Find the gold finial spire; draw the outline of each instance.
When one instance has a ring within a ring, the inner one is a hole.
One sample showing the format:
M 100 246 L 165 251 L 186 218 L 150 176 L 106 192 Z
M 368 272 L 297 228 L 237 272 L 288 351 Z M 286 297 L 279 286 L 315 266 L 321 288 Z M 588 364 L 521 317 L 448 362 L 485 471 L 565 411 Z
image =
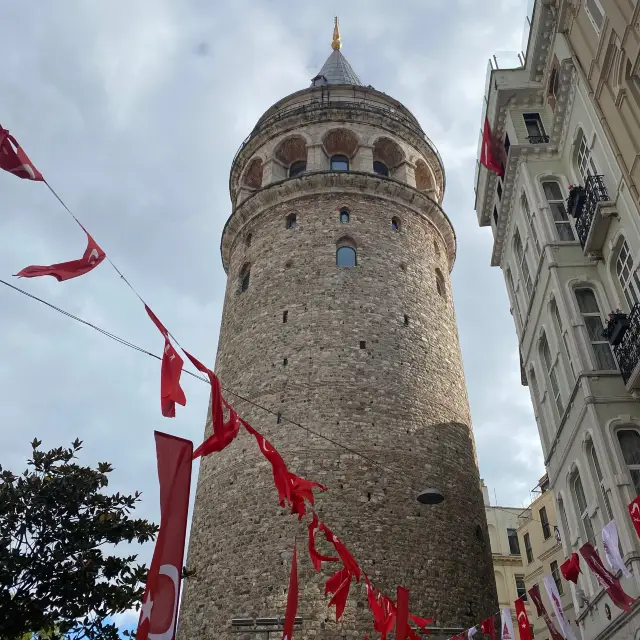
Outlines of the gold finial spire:
M 341 50 L 341 42 L 339 28 L 338 18 L 336 15 L 334 23 L 333 40 L 331 45 L 333 50 Z

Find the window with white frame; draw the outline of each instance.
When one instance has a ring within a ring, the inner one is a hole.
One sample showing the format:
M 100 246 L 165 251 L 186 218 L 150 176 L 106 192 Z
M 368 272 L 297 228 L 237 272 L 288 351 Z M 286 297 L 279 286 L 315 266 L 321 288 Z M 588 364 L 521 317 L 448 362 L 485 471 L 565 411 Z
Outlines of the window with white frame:
M 512 273 L 510 268 L 507 268 L 505 272 L 505 276 L 507 283 L 508 290 L 514 306 L 517 317 L 516 320 L 517 320 L 516 324 L 523 322 L 523 319 L 515 289 Z
M 583 535 L 586 536 L 586 541 L 590 542 L 595 548 L 596 544 L 596 540 L 590 517 L 588 513 L 587 502 L 581 478 L 579 473 L 576 473 L 573 482 L 573 488 L 576 511 L 579 519 L 582 523 Z
M 570 531 L 568 521 L 564 504 L 562 497 L 560 497 L 557 502 L 558 504 L 558 511 L 560 515 L 560 520 L 562 525 L 563 535 L 568 542 L 570 538 Z
M 514 252 L 517 260 L 526 291 L 527 299 L 529 299 L 531 295 L 533 286 L 526 257 L 526 251 L 523 247 L 521 237 L 518 229 L 515 230 L 513 242 Z
M 551 393 L 555 402 L 559 417 L 562 418 L 564 411 L 564 406 L 559 385 L 557 371 L 557 362 L 552 359 L 548 341 L 546 334 L 543 332 L 540 342 L 540 353 L 546 368 Z
M 636 429 L 627 428 L 618 430 L 617 436 L 623 458 L 628 470 L 637 495 L 640 495 L 640 432 Z
M 603 500 L 605 510 L 608 517 L 607 522 L 613 519 L 613 515 L 606 489 L 605 490 L 603 475 L 596 450 L 592 441 L 588 448 L 589 456 L 591 461 L 593 472 Z
M 624 295 L 630 311 L 640 300 L 640 276 L 637 264 L 634 269 L 634 261 L 628 245 L 626 239 L 622 237 L 615 260 L 615 271 L 619 281 L 620 286 Z
M 604 327 L 604 320 L 600 311 L 594 291 L 590 288 L 584 287 L 575 289 L 575 294 L 578 305 L 585 327 L 588 338 L 591 345 L 595 363 L 595 370 L 615 370 L 618 368 L 609 343 L 602 335 Z
M 568 335 L 564 328 L 562 320 L 556 300 L 552 298 L 551 303 L 551 310 L 554 317 L 555 324 L 559 335 L 561 336 L 562 344 L 564 348 L 564 354 L 567 360 L 568 365 L 572 375 L 572 379 L 575 381 L 576 374 L 571 355 L 571 351 L 569 347 Z
M 537 232 L 536 230 L 534 217 L 532 216 L 527 197 L 525 192 L 523 191 L 521 195 L 521 205 L 523 216 L 527 220 L 531 233 L 533 239 L 536 252 L 536 258 L 539 258 L 541 253 L 541 248 Z
M 547 201 L 556 230 L 558 239 L 562 241 L 571 241 L 575 240 L 574 234 L 567 212 L 564 199 L 560 185 L 556 180 L 550 180 L 542 183 L 543 190 Z
M 605 12 L 598 0 L 585 0 L 585 7 L 587 15 L 589 18 L 597 33 L 601 32 L 605 17 Z
M 584 185 L 589 176 L 597 175 L 598 173 L 595 163 L 591 155 L 591 151 L 586 137 L 583 130 L 579 128 L 575 145 L 576 151 L 575 160 L 576 168 L 581 177 Z

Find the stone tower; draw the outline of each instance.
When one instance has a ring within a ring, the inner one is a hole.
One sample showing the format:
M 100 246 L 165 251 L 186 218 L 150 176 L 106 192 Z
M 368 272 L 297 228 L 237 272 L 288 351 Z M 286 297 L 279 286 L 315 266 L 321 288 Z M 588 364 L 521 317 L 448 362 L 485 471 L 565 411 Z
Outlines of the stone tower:
M 230 180 L 232 211 L 223 231 L 220 253 L 228 278 L 216 367 L 229 402 L 278 448 L 293 472 L 329 486 L 317 499 L 318 515 L 338 534 L 378 586 L 394 597 L 397 584 L 409 588 L 413 613 L 436 618 L 438 626 L 466 628 L 497 611 L 497 603 L 488 534 L 476 460 L 449 277 L 456 253 L 455 231 L 441 207 L 445 184 L 442 159 L 413 116 L 401 103 L 362 83 L 342 54 L 336 22 L 332 53 L 309 87 L 286 97 L 267 110 L 233 159 Z M 306 552 L 306 525 L 279 508 L 270 468 L 251 437 L 243 433 L 227 450 L 201 460 L 187 566 L 195 575 L 185 579 L 179 640 L 239 639 L 231 630 L 231 618 L 284 616 L 294 535 L 298 539 L 301 627 L 295 638 L 361 638 L 373 630 L 364 588 L 354 584 L 345 614 L 338 624 L 324 597 L 324 578 L 314 573 Z M 441 505 L 422 505 L 415 500 L 420 489 L 435 487 L 445 496 Z M 289 419 L 350 447 L 342 449 L 290 423 Z M 233 395 L 232 391 L 269 410 L 271 414 Z

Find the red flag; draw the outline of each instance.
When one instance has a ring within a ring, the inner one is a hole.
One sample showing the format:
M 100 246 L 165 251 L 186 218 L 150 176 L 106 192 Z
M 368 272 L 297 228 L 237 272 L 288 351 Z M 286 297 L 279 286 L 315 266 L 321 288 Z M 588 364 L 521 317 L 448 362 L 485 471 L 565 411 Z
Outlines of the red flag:
M 578 576 L 581 572 L 578 554 L 574 552 L 569 559 L 568 559 L 561 565 L 560 569 L 563 576 L 566 580 L 577 584 Z
M 520 640 L 533 640 L 531 635 L 530 624 L 523 600 L 522 598 L 518 598 L 515 602 L 515 606 L 518 628 L 519 628 Z
M 495 150 L 495 143 L 491 132 L 489 120 L 487 116 L 485 116 L 480 159 L 480 163 L 488 169 L 494 172 L 500 176 L 504 173 L 501 165 L 498 159 L 498 155 Z
M 10 135 L 8 130 L 3 129 L 0 124 L 0 168 L 9 172 L 23 179 L 27 179 L 37 181 L 44 181 L 43 177 L 30 160 L 24 151 L 17 142 L 14 137 Z
M 315 534 L 319 524 L 317 515 L 314 512 L 312 520 L 308 525 L 308 532 L 309 536 L 308 541 L 308 545 L 309 555 L 316 572 L 321 571 L 321 565 L 322 561 L 329 562 L 339 561 L 338 557 L 325 556 L 318 552 L 315 543 Z
M 186 406 L 186 397 L 180 385 L 180 379 L 184 363 L 182 359 L 170 342 L 167 330 L 150 308 L 145 303 L 145 309 L 150 317 L 165 339 L 161 369 L 161 407 L 162 415 L 166 417 L 175 417 L 175 403 Z
M 399 586 L 397 588 L 397 597 L 396 604 L 397 608 L 396 631 L 395 638 L 398 640 L 406 640 L 408 628 L 409 604 L 409 593 L 406 588 Z
M 597 552 L 590 542 L 586 542 L 579 550 L 592 572 L 596 575 L 599 583 L 604 587 L 612 601 L 616 606 L 628 612 L 631 612 L 631 607 L 635 600 L 625 593 L 618 578 L 605 568 Z
M 628 509 L 631 517 L 632 522 L 638 536 L 640 537 L 640 496 L 638 496 L 628 505 Z
M 325 537 L 328 542 L 332 543 L 345 567 L 350 573 L 356 577 L 356 581 L 360 583 L 360 568 L 358 564 L 344 544 L 324 523 L 320 523 L 319 529 L 324 532 Z
M 539 586 L 536 584 L 528 591 L 535 606 L 538 616 L 544 618 L 552 640 L 564 640 L 562 635 L 558 632 L 549 616 L 543 603 L 541 597 Z
M 344 568 L 337 572 L 332 577 L 328 579 L 325 590 L 325 594 L 334 593 L 327 607 L 336 606 L 336 623 L 340 619 L 345 609 L 353 576 Z
M 430 633 L 428 626 L 434 623 L 435 619 L 433 618 L 426 619 L 416 616 L 409 614 L 409 618 L 425 633 Z
M 480 630 L 484 636 L 490 636 L 492 640 L 497 640 L 496 633 L 495 624 L 493 616 L 491 616 L 480 623 Z
M 298 584 L 297 561 L 297 552 L 296 545 L 294 542 L 294 547 L 289 584 L 283 634 L 283 640 L 291 640 L 293 636 L 293 632 L 298 603 Z
M 26 267 L 17 274 L 18 277 L 35 277 L 51 275 L 59 281 L 65 281 L 85 274 L 91 271 L 101 263 L 105 259 L 106 255 L 91 236 L 85 231 L 88 241 L 87 247 L 82 258 L 62 263 L 59 263 L 47 266 L 39 266 L 35 265 Z
M 193 444 L 189 441 L 156 431 L 155 436 L 157 454 L 160 491 L 161 521 L 154 552 L 148 575 L 136 636 L 137 640 L 157 639 L 161 637 L 165 640 L 174 640 L 180 590 L 187 522 L 191 474 Z
M 291 485 L 291 504 L 292 513 L 297 514 L 300 521 L 306 512 L 305 499 L 313 506 L 314 502 L 313 488 L 316 487 L 322 491 L 326 491 L 327 487 L 314 481 L 307 480 L 288 471 L 288 478 Z
M 384 625 L 385 619 L 385 614 L 379 592 L 377 592 L 371 584 L 367 575 L 364 574 L 367 592 L 368 604 L 374 619 L 374 629 L 379 632 Z

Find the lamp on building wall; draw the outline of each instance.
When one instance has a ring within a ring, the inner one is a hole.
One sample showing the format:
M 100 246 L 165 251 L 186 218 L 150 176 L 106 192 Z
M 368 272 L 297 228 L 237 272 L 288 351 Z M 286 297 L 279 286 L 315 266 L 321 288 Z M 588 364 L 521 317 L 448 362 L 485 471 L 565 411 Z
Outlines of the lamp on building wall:
M 433 488 L 428 488 L 419 493 L 417 497 L 417 501 L 422 504 L 434 505 L 442 503 L 444 500 L 444 496 L 440 490 Z

